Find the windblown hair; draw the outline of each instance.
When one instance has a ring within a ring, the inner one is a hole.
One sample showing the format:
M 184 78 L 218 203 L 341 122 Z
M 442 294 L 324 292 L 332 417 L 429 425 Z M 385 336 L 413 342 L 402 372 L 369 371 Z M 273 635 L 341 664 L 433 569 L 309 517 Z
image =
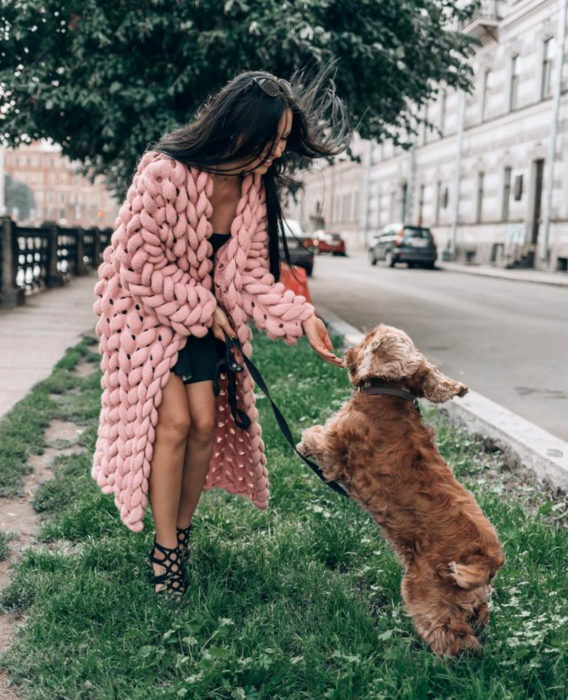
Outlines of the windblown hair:
M 334 80 L 323 90 L 322 86 L 338 59 L 334 58 L 322 66 L 310 82 L 306 79 L 306 71 L 297 69 L 290 79 L 293 97 L 289 98 L 283 92 L 272 98 L 250 82 L 253 77 L 276 77 L 265 71 L 242 71 L 217 92 L 209 96 L 196 111 L 195 118 L 189 123 L 167 134 L 150 148 L 155 151 L 161 152 L 189 166 L 215 174 L 229 174 L 225 171 L 214 167 L 231 161 L 249 158 L 245 164 L 252 163 L 261 156 L 270 142 L 270 154 L 276 143 L 279 122 L 286 108 L 292 109 L 293 121 L 286 149 L 280 158 L 274 160 L 263 177 L 266 195 L 270 271 L 278 281 L 280 259 L 278 237 L 280 231 L 286 261 L 291 264 L 284 228 L 280 195 L 284 187 L 294 189 L 299 184 L 288 173 L 292 165 L 305 167 L 312 159 L 337 155 L 346 149 L 351 139 L 353 130 L 343 103 L 336 93 Z

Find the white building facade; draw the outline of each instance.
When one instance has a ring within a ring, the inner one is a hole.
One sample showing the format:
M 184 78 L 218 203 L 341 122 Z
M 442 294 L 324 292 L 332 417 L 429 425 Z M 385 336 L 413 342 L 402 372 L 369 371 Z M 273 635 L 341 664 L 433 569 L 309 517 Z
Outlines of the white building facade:
M 301 221 L 308 232 L 320 227 L 344 233 L 348 248 L 360 248 L 387 224 L 398 221 L 431 227 L 441 255 L 464 262 L 568 271 L 568 57 L 563 50 L 567 0 L 494 0 L 482 3 L 481 9 L 463 30 L 476 36 L 483 42 L 472 59 L 474 90 L 471 95 L 444 89 L 422 112 L 434 127 L 423 128 L 410 151 L 387 142 L 379 145 L 355 137 L 351 149 L 362 158 L 362 164 L 342 162 L 302 175 L 305 189 L 298 204 L 289 203 L 288 215 Z M 563 58 L 561 81 L 556 88 L 560 54 Z M 324 222 L 316 218 L 318 205 Z

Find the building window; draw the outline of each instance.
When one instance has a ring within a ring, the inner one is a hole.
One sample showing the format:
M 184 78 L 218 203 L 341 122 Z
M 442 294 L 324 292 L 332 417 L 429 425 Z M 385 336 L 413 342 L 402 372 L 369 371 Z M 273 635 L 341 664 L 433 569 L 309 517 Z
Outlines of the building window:
M 553 36 L 543 42 L 543 54 L 541 78 L 541 99 L 549 98 L 552 94 L 552 69 L 555 50 L 555 42 Z
M 394 219 L 395 211 L 396 191 L 391 191 L 390 197 L 389 218 L 391 221 Z
M 440 211 L 442 200 L 442 182 L 438 181 L 436 184 L 436 188 L 435 219 L 435 223 L 438 224 L 440 220 Z
M 440 109 L 440 121 L 439 128 L 442 136 L 444 135 L 445 127 L 446 116 L 447 94 L 447 90 L 443 89 L 441 94 Z
M 518 102 L 518 89 L 519 81 L 520 59 L 519 54 L 512 56 L 511 63 L 511 78 L 510 82 L 509 105 L 509 111 L 516 109 Z
M 424 114 L 423 135 L 423 145 L 427 144 L 428 124 L 427 126 L 429 106 L 427 102 L 424 107 Z
M 510 196 L 511 192 L 511 183 L 512 167 L 505 167 L 504 171 L 503 190 L 502 218 L 505 221 L 509 219 Z
M 483 77 L 482 91 L 481 112 L 481 120 L 484 121 L 485 120 L 489 94 L 490 94 L 491 78 L 491 69 L 485 69 Z
M 480 223 L 482 219 L 483 196 L 484 194 L 484 172 L 478 172 L 477 199 L 476 223 Z
M 522 198 L 523 188 L 523 175 L 521 174 L 516 176 L 515 180 L 514 193 L 514 200 L 519 202 Z
M 356 223 L 359 219 L 359 193 L 357 190 L 354 195 L 354 214 L 353 218 Z

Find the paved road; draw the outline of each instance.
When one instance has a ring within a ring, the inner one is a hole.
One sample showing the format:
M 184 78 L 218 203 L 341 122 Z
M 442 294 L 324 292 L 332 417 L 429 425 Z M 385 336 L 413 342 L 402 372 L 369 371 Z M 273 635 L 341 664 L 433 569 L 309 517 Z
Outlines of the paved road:
M 568 288 L 473 276 L 461 273 L 438 270 L 407 269 L 404 265 L 391 269 L 380 264 L 371 267 L 362 253 L 346 258 L 322 256 L 316 258 L 310 291 L 316 310 L 319 302 L 362 331 L 369 330 L 381 322 L 404 329 L 423 353 L 445 373 L 467 384 L 475 390 L 564 440 L 568 440 Z

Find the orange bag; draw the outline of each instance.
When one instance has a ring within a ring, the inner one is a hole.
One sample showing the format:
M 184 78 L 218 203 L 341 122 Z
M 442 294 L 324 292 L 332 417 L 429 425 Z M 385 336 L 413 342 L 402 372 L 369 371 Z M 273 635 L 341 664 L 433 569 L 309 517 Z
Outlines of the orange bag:
M 280 262 L 280 277 L 279 281 L 283 283 L 286 288 L 291 290 L 296 294 L 304 296 L 307 302 L 311 302 L 307 281 L 307 274 L 305 269 L 294 264 L 293 271 L 288 264 L 284 262 Z

